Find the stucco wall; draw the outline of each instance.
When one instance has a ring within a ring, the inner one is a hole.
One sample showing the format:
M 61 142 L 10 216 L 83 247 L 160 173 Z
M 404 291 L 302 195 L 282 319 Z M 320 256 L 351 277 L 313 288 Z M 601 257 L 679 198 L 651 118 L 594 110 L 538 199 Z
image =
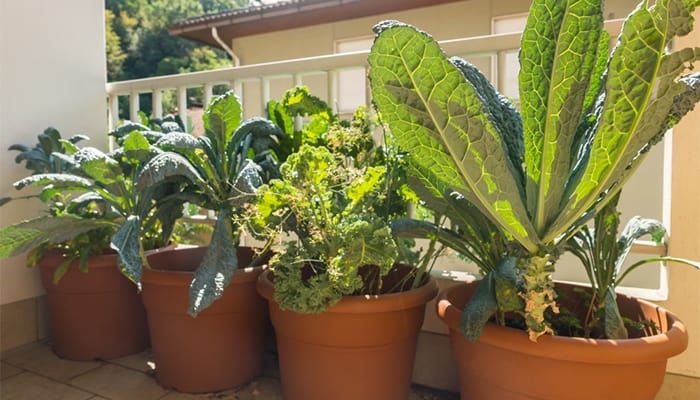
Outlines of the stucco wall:
M 64 134 L 85 133 L 92 137 L 91 146 L 105 147 L 107 143 L 105 93 L 106 71 L 104 43 L 104 1 L 88 0 L 63 0 L 59 1 L 39 0 L 2 0 L 0 4 L 0 151 L 4 156 L 0 158 L 0 197 L 16 194 L 10 183 L 26 174 L 23 168 L 14 163 L 14 153 L 5 152 L 9 145 L 16 143 L 34 144 L 37 135 L 50 125 L 56 127 Z M 21 256 L 0 262 L 0 304 L 6 304 L 40 295 L 43 291 L 40 286 L 37 271 L 24 268 L 25 258 Z M 0 209 L 0 227 L 20 220 L 36 216 L 41 206 L 37 203 L 24 201 L 8 204 Z

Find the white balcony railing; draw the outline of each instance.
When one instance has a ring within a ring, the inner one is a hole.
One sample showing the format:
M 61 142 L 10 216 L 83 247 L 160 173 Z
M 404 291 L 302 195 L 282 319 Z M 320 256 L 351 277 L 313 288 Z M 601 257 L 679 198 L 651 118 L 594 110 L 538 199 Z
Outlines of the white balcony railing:
M 153 115 L 161 118 L 163 113 L 162 96 L 163 90 L 176 90 L 178 114 L 186 121 L 187 103 L 187 88 L 204 88 L 204 105 L 211 99 L 213 87 L 217 85 L 227 85 L 243 98 L 243 82 L 260 82 L 260 91 L 259 98 L 264 106 L 270 99 L 270 82 L 275 79 L 292 77 L 294 84 L 300 84 L 305 76 L 314 75 L 326 75 L 327 98 L 332 106 L 337 103 L 337 82 L 338 72 L 342 70 L 366 67 L 368 51 L 354 52 L 264 63 L 197 72 L 108 83 L 106 89 L 109 107 L 110 128 L 116 127 L 119 119 L 119 96 L 127 96 L 129 100 L 130 119 L 137 120 L 140 108 L 139 94 L 151 93 Z M 474 57 L 495 56 L 502 51 L 517 49 L 520 43 L 520 33 L 509 33 L 441 41 L 440 44 L 448 56 Z M 614 37 L 620 30 L 623 20 L 612 20 L 605 23 L 606 28 Z M 492 62 L 496 63 L 498 58 L 494 57 Z M 368 92 L 366 102 L 370 101 Z

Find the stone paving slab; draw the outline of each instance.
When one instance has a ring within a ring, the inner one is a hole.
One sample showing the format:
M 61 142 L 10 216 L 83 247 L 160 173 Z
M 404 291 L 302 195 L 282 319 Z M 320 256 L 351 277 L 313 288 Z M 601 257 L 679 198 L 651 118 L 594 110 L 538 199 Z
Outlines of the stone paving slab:
M 148 351 L 119 359 L 101 362 L 79 362 L 64 360 L 56 356 L 47 343 L 35 343 L 3 354 L 0 369 L 2 375 L 0 399 L 5 400 L 204 400 L 283 400 L 278 374 L 272 362 L 272 367 L 266 370 L 266 375 L 245 386 L 220 393 L 194 395 L 170 391 L 160 386 L 154 378 L 152 354 Z M 451 393 L 442 393 L 425 388 L 414 387 L 409 400 L 458 400 L 459 396 Z

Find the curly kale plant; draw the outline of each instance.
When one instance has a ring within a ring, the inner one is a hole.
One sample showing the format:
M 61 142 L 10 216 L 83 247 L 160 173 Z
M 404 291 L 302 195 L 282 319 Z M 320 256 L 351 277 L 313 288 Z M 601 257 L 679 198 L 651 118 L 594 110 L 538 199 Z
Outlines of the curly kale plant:
M 700 264 L 687 260 L 674 257 L 663 256 L 647 258 L 634 263 L 623 271 L 623 265 L 635 241 L 649 234 L 655 242 L 662 243 L 666 236 L 666 230 L 660 221 L 635 217 L 630 220 L 618 237 L 620 214 L 616 209 L 619 193 L 594 217 L 594 227 L 585 226 L 567 241 L 566 248 L 581 261 L 592 285 L 591 298 L 581 325 L 582 337 L 602 337 L 612 339 L 624 339 L 629 337 L 624 318 L 620 313 L 616 300 L 615 288 L 619 286 L 627 275 L 642 265 L 657 262 L 676 262 L 700 268 Z
M 281 177 L 260 188 L 255 211 L 254 223 L 260 229 L 272 230 L 272 237 L 286 229 L 296 234 L 297 240 L 285 243 L 284 247 L 272 260 L 270 266 L 274 273 L 275 299 L 282 308 L 304 313 L 320 312 L 339 301 L 344 296 L 359 294 L 379 294 L 382 279 L 392 268 L 399 253 L 387 221 L 379 216 L 376 209 L 376 199 L 382 195 L 385 168 L 378 166 L 360 170 L 343 166 L 343 158 L 333 154 L 326 148 L 303 145 L 298 151 L 290 156 L 281 168 Z M 370 268 L 371 279 L 363 279 L 362 267 Z
M 166 151 L 150 160 L 138 178 L 137 190 L 145 190 L 154 185 L 164 182 L 185 180 L 189 183 L 177 197 L 182 200 L 216 212 L 217 218 L 208 248 L 190 286 L 190 313 L 194 315 L 211 305 L 223 292 L 230 282 L 238 266 L 237 249 L 238 232 L 242 222 L 240 216 L 245 204 L 254 199 L 255 189 L 264 183 L 264 177 L 274 173 L 275 165 L 262 163 L 280 149 L 279 142 L 284 136 L 279 128 L 266 119 L 255 118 L 242 122 L 242 110 L 239 100 L 233 92 L 229 92 L 213 100 L 203 115 L 205 135 L 200 137 L 181 132 L 170 132 L 158 139 L 155 146 Z
M 700 99 L 700 74 L 682 75 L 700 56 L 699 49 L 668 50 L 673 38 L 690 33 L 697 0 L 658 0 L 651 8 L 646 0 L 626 20 L 611 56 L 607 48 L 608 36 L 603 31 L 603 1 L 553 0 L 534 0 L 522 38 L 520 57 L 520 114 L 506 98 L 501 96 L 475 67 L 460 58 L 448 58 L 433 37 L 410 26 L 393 21 L 383 22 L 376 27 L 377 36 L 369 56 L 371 86 L 375 105 L 402 148 L 410 151 L 416 179 L 429 190 L 431 200 L 464 199 L 468 204 L 461 214 L 449 217 L 476 222 L 488 218 L 490 228 L 471 226 L 494 231 L 487 235 L 501 235 L 510 248 L 500 255 L 505 261 L 515 256 L 515 270 L 515 286 L 499 292 L 494 270 L 480 264 L 486 277 L 472 302 L 482 305 L 465 308 L 465 333 L 471 339 L 478 337 L 485 318 L 468 318 L 512 306 L 520 307 L 532 340 L 552 330 L 545 319 L 546 310 L 557 311 L 551 274 L 562 245 L 615 196 L 644 159 L 648 151 Z M 459 230 L 442 242 L 458 250 L 478 247 L 473 235 Z M 512 300 L 516 290 L 521 304 Z

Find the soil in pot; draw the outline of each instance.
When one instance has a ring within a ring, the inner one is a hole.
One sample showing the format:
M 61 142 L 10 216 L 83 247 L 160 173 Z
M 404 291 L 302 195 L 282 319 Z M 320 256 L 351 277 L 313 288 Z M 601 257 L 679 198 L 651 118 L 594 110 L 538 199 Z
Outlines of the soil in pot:
M 488 323 L 478 341 L 468 342 L 461 333 L 460 320 L 462 309 L 476 288 L 476 283 L 456 285 L 447 290 L 437 306 L 439 315 L 449 327 L 452 347 L 458 366 L 462 399 L 497 400 L 522 400 L 527 399 L 566 400 L 653 400 L 663 381 L 667 359 L 684 351 L 687 346 L 687 333 L 682 321 L 666 310 L 649 302 L 618 294 L 618 302 L 621 313 L 631 319 L 652 321 L 659 328 L 656 333 L 650 332 L 644 337 L 622 340 L 589 339 L 558 336 L 543 336 L 535 343 L 530 341 L 526 332 Z M 561 290 L 572 291 L 573 286 L 560 284 Z
M 269 302 L 271 319 L 276 333 L 284 400 L 404 400 L 408 398 L 418 333 L 423 323 L 426 303 L 437 294 L 437 286 L 432 279 L 419 288 L 403 292 L 373 296 L 348 296 L 320 314 L 304 314 L 282 310 L 274 300 L 274 290 L 270 272 L 266 271 L 258 280 L 258 290 Z
M 148 346 L 149 338 L 145 311 L 136 286 L 120 273 L 116 254 L 93 256 L 88 259 L 88 273 L 79 272 L 77 259 L 70 267 L 68 271 L 57 284 L 53 283 L 54 271 L 63 260 L 62 256 L 57 252 L 47 252 L 38 262 L 43 286 L 46 290 L 50 317 L 50 329 L 54 350 L 59 357 L 83 361 L 99 359 L 113 359 L 140 352 Z
M 195 269 L 199 266 L 207 247 L 173 249 L 148 256 L 151 269 L 145 269 L 142 277 L 143 299 L 149 319 L 153 354 L 156 366 L 156 377 L 162 385 L 183 392 L 195 393 L 214 392 L 232 388 L 250 381 L 262 374 L 265 336 L 269 320 L 265 301 L 256 292 L 256 281 L 263 267 L 248 268 L 254 255 L 251 248 L 238 248 L 238 269 L 225 293 L 208 308 L 193 317 L 188 314 L 189 296 L 189 287 Z

